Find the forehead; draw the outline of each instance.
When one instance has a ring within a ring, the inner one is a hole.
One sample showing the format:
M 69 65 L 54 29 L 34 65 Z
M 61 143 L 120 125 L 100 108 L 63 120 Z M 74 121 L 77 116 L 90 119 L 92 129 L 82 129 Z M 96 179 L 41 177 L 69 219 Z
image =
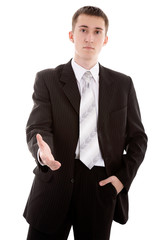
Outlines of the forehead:
M 77 19 L 77 21 L 75 27 L 78 27 L 82 25 L 88 26 L 90 28 L 105 28 L 105 22 L 103 18 L 101 17 L 95 16 L 91 16 L 83 14 L 81 14 Z

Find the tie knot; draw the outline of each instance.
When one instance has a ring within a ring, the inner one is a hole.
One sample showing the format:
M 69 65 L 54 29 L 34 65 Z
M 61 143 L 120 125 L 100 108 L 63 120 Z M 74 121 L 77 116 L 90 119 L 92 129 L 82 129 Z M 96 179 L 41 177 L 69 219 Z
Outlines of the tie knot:
M 92 75 L 90 71 L 86 71 L 83 76 L 83 78 L 84 80 L 92 78 Z
M 88 88 L 92 79 L 93 76 L 92 75 L 90 71 L 86 71 L 83 76 L 82 78 L 83 78 L 85 86 L 86 87 Z

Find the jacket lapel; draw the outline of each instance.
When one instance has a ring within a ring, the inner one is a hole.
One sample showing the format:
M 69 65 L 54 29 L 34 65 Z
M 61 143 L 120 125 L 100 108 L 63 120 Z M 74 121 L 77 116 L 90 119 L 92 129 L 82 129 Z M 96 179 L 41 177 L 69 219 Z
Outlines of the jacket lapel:
M 99 104 L 98 121 L 98 130 L 102 129 L 106 127 L 106 121 L 108 118 L 109 113 L 111 104 L 112 102 L 113 94 L 113 90 L 112 83 L 113 85 L 113 80 L 110 75 L 107 69 L 100 65 L 99 64 L 100 69 L 99 74 Z
M 77 113 L 79 114 L 80 99 L 80 95 L 79 90 L 77 84 L 76 78 L 73 71 L 71 64 L 71 61 L 68 62 L 68 63 L 64 65 L 60 79 L 60 81 L 63 87 L 63 90 L 66 96 Z

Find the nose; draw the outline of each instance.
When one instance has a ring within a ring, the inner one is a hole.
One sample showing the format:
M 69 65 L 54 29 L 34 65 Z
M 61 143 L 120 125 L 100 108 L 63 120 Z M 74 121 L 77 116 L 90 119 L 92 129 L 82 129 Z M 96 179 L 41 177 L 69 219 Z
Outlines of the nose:
M 85 38 L 85 42 L 88 42 L 93 43 L 94 42 L 94 38 L 92 33 L 88 33 Z

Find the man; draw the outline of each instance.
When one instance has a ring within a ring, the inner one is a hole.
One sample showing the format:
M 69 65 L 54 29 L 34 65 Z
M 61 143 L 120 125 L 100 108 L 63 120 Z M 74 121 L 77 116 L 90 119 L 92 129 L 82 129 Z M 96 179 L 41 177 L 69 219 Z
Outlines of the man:
M 25 210 L 24 216 L 30 225 L 27 240 L 35 239 L 40 240 L 46 239 L 59 240 L 67 239 L 71 226 L 73 226 L 75 240 L 108 240 L 113 219 L 123 225 L 128 219 L 128 193 L 130 186 L 143 159 L 146 151 L 147 139 L 141 120 L 137 99 L 131 78 L 123 74 L 113 71 L 102 66 L 98 62 L 98 56 L 102 48 L 107 42 L 108 19 L 101 9 L 89 6 L 79 9 L 74 15 L 72 21 L 72 30 L 69 34 L 70 41 L 74 43 L 75 49 L 74 59 L 54 69 L 43 70 L 37 74 L 33 94 L 34 105 L 27 124 L 27 136 L 28 146 L 33 156 L 36 160 L 37 166 L 34 170 L 35 177 Z

